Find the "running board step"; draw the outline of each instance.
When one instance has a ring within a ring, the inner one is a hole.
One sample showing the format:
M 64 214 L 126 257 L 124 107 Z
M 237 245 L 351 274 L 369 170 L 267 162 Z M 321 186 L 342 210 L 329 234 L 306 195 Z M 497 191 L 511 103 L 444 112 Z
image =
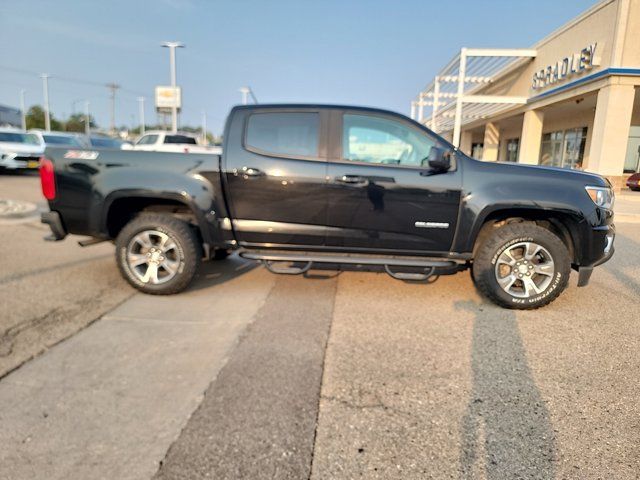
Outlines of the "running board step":
M 240 252 L 240 256 L 247 259 L 272 262 L 294 262 L 335 264 L 349 264 L 372 265 L 410 267 L 425 267 L 442 268 L 453 267 L 465 262 L 457 260 L 422 257 L 381 256 L 350 254 L 338 255 L 340 254 L 317 254 L 313 253 L 256 251 L 252 250 L 245 250 Z

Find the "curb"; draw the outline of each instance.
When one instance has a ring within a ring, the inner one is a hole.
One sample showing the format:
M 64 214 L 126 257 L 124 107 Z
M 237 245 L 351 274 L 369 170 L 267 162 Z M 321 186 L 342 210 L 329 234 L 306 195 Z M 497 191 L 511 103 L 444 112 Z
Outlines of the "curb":
M 25 218 L 34 216 L 37 213 L 38 209 L 36 204 L 30 202 L 7 199 L 0 199 L 0 219 L 10 219 L 12 220 Z

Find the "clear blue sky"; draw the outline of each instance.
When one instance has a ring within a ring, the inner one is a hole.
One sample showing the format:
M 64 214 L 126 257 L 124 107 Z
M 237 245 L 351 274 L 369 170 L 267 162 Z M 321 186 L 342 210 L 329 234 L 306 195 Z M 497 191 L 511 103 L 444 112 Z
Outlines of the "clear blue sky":
M 200 125 L 202 112 L 206 110 L 210 131 L 221 133 L 225 116 L 232 105 L 240 102 L 239 87 L 250 84 L 260 102 L 311 102 L 371 105 L 407 113 L 411 99 L 461 47 L 528 47 L 592 5 L 595 0 L 478 1 L 384 0 L 127 0 L 0 0 L 0 66 L 60 76 L 50 80 L 51 109 L 59 117 L 81 109 L 84 98 L 90 100 L 92 112 L 101 126 L 109 126 L 109 101 L 106 87 L 71 83 L 62 78 L 76 78 L 102 83 L 115 82 L 124 86 L 118 95 L 116 116 L 118 125 L 137 123 L 137 95 L 147 96 L 146 115 L 148 123 L 156 121 L 152 103 L 154 85 L 169 83 L 168 51 L 159 46 L 163 40 L 180 40 L 188 47 L 178 51 L 178 82 L 183 88 L 183 124 Z M 36 77 L 0 68 L 0 103 L 17 107 L 20 88 L 27 88 L 27 105 L 42 104 L 41 80 Z

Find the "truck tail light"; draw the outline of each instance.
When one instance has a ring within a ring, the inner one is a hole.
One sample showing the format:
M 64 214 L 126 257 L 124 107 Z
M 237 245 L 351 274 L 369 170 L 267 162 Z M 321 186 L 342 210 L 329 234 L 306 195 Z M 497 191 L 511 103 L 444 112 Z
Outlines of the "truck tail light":
M 43 156 L 40 159 L 39 173 L 41 182 L 42 192 L 44 196 L 47 200 L 54 200 L 56 196 L 56 190 L 54 168 L 53 162 L 49 159 Z

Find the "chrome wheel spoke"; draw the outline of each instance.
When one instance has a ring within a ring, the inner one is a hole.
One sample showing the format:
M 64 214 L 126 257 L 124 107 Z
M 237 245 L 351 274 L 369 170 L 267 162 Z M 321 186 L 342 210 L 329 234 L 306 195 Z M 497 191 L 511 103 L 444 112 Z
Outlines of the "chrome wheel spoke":
M 524 257 L 526 260 L 530 260 L 534 258 L 542 249 L 543 248 L 539 245 L 534 243 L 529 242 L 525 243 Z
M 143 283 L 150 283 L 157 284 L 159 280 L 158 275 L 158 264 L 154 262 L 155 263 L 149 263 L 148 267 L 145 274 L 142 278 Z
M 147 249 L 151 248 L 153 245 L 150 234 L 150 232 L 146 231 L 144 231 L 137 235 L 134 239 L 135 243 L 136 242 L 144 248 Z
M 510 249 L 503 251 L 498 260 L 499 263 L 502 263 L 507 265 L 512 266 L 516 263 L 516 260 L 511 253 Z
M 149 261 L 149 257 L 145 254 L 134 254 L 130 253 L 127 258 L 130 266 L 134 268 L 146 263 Z
M 165 258 L 165 259 L 160 265 L 167 273 L 171 275 L 175 274 L 179 265 L 179 262 L 177 261 L 170 260 Z
M 552 263 L 544 263 L 546 264 L 541 264 L 535 265 L 534 269 L 534 273 L 546 276 L 552 276 L 554 272 L 554 264 Z
M 517 279 L 514 275 L 511 274 L 502 278 L 498 278 L 498 282 L 502 288 L 506 291 L 509 291 Z
M 535 294 L 539 294 L 542 290 L 538 287 L 531 277 L 526 277 L 522 279 L 523 284 L 523 288 L 526 296 L 529 297 Z

